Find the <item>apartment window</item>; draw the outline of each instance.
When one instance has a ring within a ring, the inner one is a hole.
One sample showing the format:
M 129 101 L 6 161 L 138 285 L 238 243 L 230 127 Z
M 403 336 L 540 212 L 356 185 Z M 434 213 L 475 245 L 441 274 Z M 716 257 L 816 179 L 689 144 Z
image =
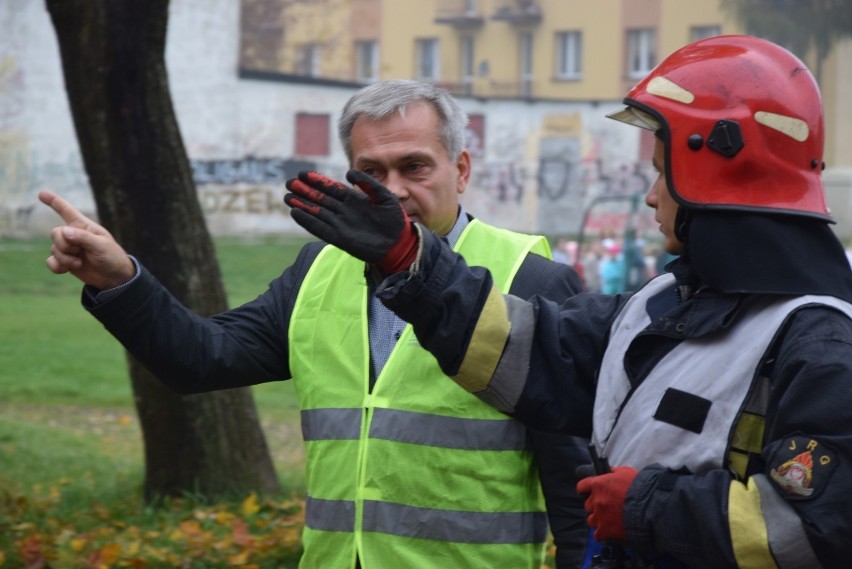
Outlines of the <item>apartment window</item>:
M 330 118 L 328 114 L 297 113 L 296 117 L 295 128 L 295 154 L 299 155 L 318 156 L 328 156 L 330 148 L 329 141 L 329 132 Z
M 461 80 L 464 94 L 469 95 L 472 93 L 472 86 L 474 81 L 475 69 L 474 49 L 475 41 L 473 36 L 462 36 L 460 42 L 460 58 Z
M 300 75 L 312 76 L 317 76 L 319 72 L 319 45 L 311 43 L 299 46 L 297 50 L 297 59 L 295 72 Z
M 656 30 L 649 28 L 645 29 L 636 29 L 628 31 L 628 76 L 631 78 L 641 78 L 648 74 L 656 64 Z
M 373 82 L 378 80 L 378 42 L 374 40 L 362 40 L 356 42 L 355 46 L 356 58 L 356 79 L 361 82 Z
M 693 26 L 690 30 L 690 40 L 695 41 L 706 38 L 717 36 L 721 34 L 721 27 L 717 25 L 709 25 L 705 26 Z
M 420 80 L 429 81 L 438 81 L 439 77 L 439 44 L 437 39 L 433 38 L 416 40 L 416 78 Z
M 578 31 L 557 32 L 557 66 L 556 75 L 558 79 L 579 79 L 582 75 L 582 32 Z
M 533 33 L 525 32 L 520 34 L 519 39 L 520 55 L 519 53 L 520 63 L 520 91 L 519 95 L 522 97 L 528 97 L 532 96 L 533 64 Z

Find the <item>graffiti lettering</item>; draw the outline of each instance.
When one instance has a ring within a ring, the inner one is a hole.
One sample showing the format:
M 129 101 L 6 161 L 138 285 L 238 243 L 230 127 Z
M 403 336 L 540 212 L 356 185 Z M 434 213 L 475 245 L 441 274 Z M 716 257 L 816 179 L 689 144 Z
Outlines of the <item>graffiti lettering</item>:
M 283 192 L 264 188 L 252 188 L 244 189 L 224 188 L 222 189 L 207 189 L 199 191 L 199 200 L 205 214 L 239 214 L 272 215 L 280 214 L 286 216 L 290 216 L 283 201 Z
M 239 183 L 260 184 L 280 184 L 296 174 L 299 170 L 315 169 L 316 165 L 312 162 L 297 160 L 277 158 L 263 158 L 247 157 L 242 159 L 232 160 L 190 160 L 194 181 L 197 185 L 214 184 L 230 185 Z

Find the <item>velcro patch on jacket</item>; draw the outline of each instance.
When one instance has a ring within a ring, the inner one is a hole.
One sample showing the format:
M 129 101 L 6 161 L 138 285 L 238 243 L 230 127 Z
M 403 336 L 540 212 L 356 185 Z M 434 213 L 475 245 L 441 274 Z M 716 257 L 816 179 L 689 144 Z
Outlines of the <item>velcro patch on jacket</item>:
M 711 405 L 711 401 L 699 396 L 673 388 L 667 388 L 654 414 L 654 419 L 670 424 L 695 433 L 701 433 Z
M 782 493 L 792 497 L 811 498 L 815 496 L 824 485 L 834 467 L 836 456 L 834 452 L 815 439 L 800 435 L 796 435 L 787 438 L 779 444 L 769 458 L 768 462 L 770 478 Z

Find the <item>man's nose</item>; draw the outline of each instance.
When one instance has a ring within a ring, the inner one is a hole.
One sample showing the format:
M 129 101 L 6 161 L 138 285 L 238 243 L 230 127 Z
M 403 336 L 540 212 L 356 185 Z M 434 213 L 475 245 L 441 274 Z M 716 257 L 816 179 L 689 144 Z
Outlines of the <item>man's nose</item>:
M 403 176 L 396 172 L 389 172 L 385 181 L 385 185 L 397 198 L 402 199 L 408 196 L 408 192 L 406 182 Z

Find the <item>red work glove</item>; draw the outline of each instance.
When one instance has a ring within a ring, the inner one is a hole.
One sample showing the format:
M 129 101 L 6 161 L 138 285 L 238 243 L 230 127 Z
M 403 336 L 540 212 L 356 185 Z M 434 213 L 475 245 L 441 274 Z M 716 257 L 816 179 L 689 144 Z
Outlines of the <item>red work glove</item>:
M 294 220 L 312 234 L 366 262 L 377 264 L 387 275 L 406 270 L 415 260 L 419 245 L 419 235 L 396 196 L 374 179 L 359 170 L 352 169 L 347 172 L 346 179 L 358 188 L 351 188 L 316 172 L 304 171 L 286 182 L 286 188 L 291 191 L 284 198 L 285 203 L 292 208 L 291 215 Z
M 626 539 L 623 518 L 624 502 L 630 486 L 638 473 L 636 469 L 617 465 L 610 473 L 585 478 L 579 481 L 576 487 L 578 494 L 589 494 L 583 506 L 588 513 L 587 522 L 590 526 L 595 528 L 594 538 L 599 541 L 622 541 Z

